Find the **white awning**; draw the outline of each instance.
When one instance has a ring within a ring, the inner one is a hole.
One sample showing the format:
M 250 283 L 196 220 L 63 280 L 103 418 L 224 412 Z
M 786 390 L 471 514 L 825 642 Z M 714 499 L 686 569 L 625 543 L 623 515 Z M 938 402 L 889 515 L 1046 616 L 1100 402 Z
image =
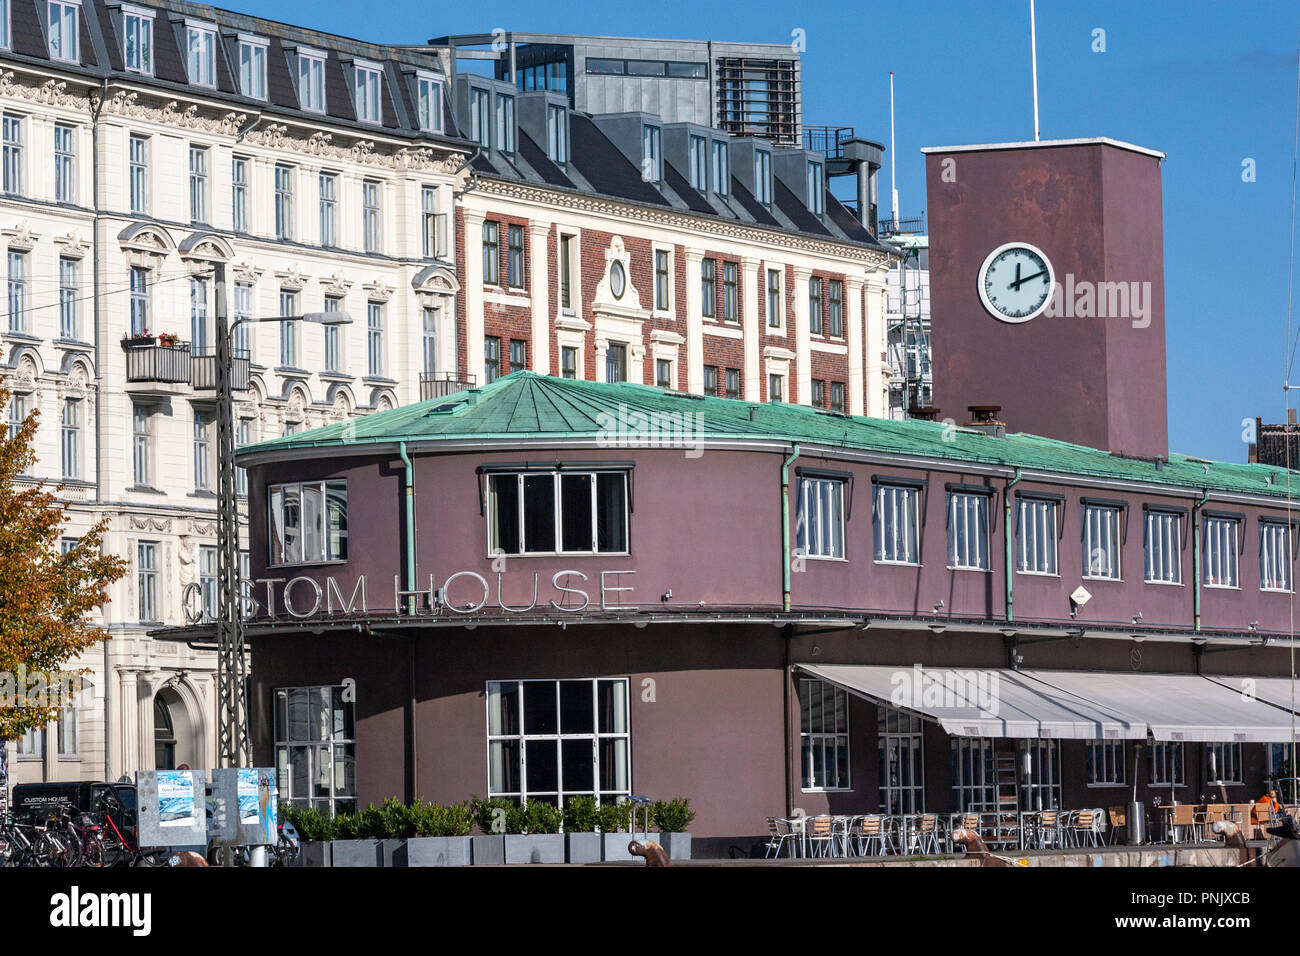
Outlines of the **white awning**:
M 938 723 L 949 735 L 967 737 L 1074 739 L 1145 739 L 1149 733 L 1159 741 L 1246 742 L 1279 742 L 1291 740 L 1291 713 L 1270 702 L 1289 681 L 1259 678 L 1254 698 L 1215 679 L 1189 674 L 1178 675 L 1113 672 L 941 668 L 800 663 L 796 669 L 872 701 L 901 709 Z

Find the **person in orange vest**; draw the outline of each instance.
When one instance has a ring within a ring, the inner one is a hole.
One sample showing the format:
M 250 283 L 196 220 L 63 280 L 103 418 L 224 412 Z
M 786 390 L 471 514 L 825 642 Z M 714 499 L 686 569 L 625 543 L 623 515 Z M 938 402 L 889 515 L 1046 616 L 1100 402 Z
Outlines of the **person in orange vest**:
M 1269 789 L 1267 793 L 1259 798 L 1252 807 L 1251 822 L 1256 827 L 1269 825 L 1281 810 L 1281 806 L 1276 797 L 1276 789 Z

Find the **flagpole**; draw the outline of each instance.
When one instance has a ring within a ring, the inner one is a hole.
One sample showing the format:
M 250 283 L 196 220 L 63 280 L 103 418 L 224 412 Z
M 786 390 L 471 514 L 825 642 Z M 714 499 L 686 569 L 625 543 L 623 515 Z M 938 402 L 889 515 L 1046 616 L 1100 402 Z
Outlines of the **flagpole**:
M 1035 5 L 1035 0 L 1030 0 L 1031 36 L 1031 52 L 1033 95 L 1034 127 L 1034 139 L 1037 143 L 1040 139 L 1038 91 L 1037 74 Z

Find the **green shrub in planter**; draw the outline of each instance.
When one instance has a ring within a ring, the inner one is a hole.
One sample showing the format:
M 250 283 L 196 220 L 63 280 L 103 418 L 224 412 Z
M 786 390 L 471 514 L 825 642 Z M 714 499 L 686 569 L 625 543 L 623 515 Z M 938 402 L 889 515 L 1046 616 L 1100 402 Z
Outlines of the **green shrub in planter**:
M 296 829 L 301 840 L 308 842 L 329 842 L 335 838 L 336 825 L 334 817 L 311 807 L 300 807 L 289 805 L 281 805 L 279 811 L 281 819 L 290 824 Z
M 502 798 L 491 798 L 484 800 L 475 796 L 469 801 L 474 821 L 483 835 L 496 835 L 502 831 L 493 828 L 495 822 L 499 817 L 504 825 L 504 833 L 520 833 L 523 820 L 521 809 L 508 799 Z
M 601 831 L 607 833 L 627 831 L 630 823 L 630 806 L 625 803 L 620 804 L 608 803 L 600 806 L 596 811 L 596 820 Z
M 599 824 L 599 810 L 594 796 L 570 796 L 566 802 L 564 813 L 564 828 L 566 832 L 594 832 Z
M 374 839 L 405 839 L 413 835 L 412 810 L 395 797 L 390 797 L 381 807 L 375 808 L 372 803 L 363 815 L 366 819 L 367 836 Z
M 336 814 L 333 820 L 333 831 L 331 839 L 336 840 L 348 840 L 365 838 L 362 831 L 363 822 L 360 814 L 354 813 Z
M 563 812 L 555 805 L 538 801 L 531 801 L 518 808 L 520 818 L 520 826 L 517 832 L 529 834 L 559 834 L 563 821 Z
M 422 801 L 414 805 L 408 810 L 414 837 L 460 837 L 469 835 L 475 822 L 473 813 L 467 804 L 454 804 L 445 806 Z
M 657 801 L 652 805 L 651 814 L 651 821 L 653 829 L 661 833 L 675 832 L 679 833 L 687 832 L 696 815 L 690 807 L 690 801 L 686 798 L 675 798 L 668 801 Z

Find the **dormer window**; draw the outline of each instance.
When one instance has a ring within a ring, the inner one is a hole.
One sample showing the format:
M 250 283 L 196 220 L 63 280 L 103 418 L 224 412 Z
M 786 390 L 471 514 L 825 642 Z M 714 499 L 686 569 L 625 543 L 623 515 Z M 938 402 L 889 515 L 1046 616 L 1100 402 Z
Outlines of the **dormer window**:
M 690 183 L 691 187 L 698 191 L 703 192 L 708 189 L 708 167 L 707 142 L 704 136 L 690 135 L 689 140 L 689 163 Z
M 643 124 L 643 144 L 642 179 L 649 182 L 660 182 L 663 177 L 661 141 L 661 132 L 660 127 L 649 124 Z
M 143 8 L 123 6 L 122 10 L 123 22 L 124 66 L 127 71 L 151 75 L 153 71 L 153 28 L 154 12 Z
M 375 64 L 356 61 L 354 65 L 354 92 L 356 116 L 359 121 L 378 124 L 382 122 L 380 91 L 381 85 L 381 67 Z
M 825 213 L 825 192 L 826 186 L 824 166 L 821 162 L 809 161 L 807 165 L 806 185 L 807 193 L 807 204 L 810 211 L 816 215 L 821 215 Z
M 471 88 L 469 92 L 470 98 L 470 139 L 476 142 L 485 149 L 490 147 L 490 116 L 489 95 L 488 91 L 478 88 Z
M 215 59 L 216 55 L 216 36 L 213 28 L 206 24 L 186 21 L 187 34 L 188 70 L 189 83 L 214 89 L 216 85 Z
M 299 46 L 296 53 L 298 72 L 298 86 L 299 106 L 306 111 L 324 113 L 326 109 L 324 74 L 326 55 L 322 52 Z
M 264 38 L 240 34 L 238 38 L 238 45 L 240 90 L 243 95 L 256 99 L 265 100 L 267 95 L 266 84 L 266 73 L 268 41 Z
M 416 77 L 417 97 L 417 119 L 421 130 L 428 132 L 441 132 L 443 128 L 443 91 L 442 83 L 430 74 L 420 73 Z
M 48 6 L 49 26 L 49 51 L 51 58 L 71 62 L 79 62 L 79 17 L 80 5 L 79 0 L 49 0 Z
M 513 154 L 515 150 L 515 141 L 514 96 L 497 92 L 495 102 L 496 145 L 498 149 L 507 154 Z
M 568 118 L 567 111 L 564 106 L 556 104 L 549 104 L 547 110 L 547 156 L 555 163 L 561 166 L 567 164 L 568 144 Z
M 771 155 L 770 151 L 758 149 L 754 153 L 754 179 L 755 199 L 767 207 L 771 205 L 773 193 Z
M 730 175 L 729 162 L 729 145 L 727 141 L 721 140 L 712 140 L 712 170 L 714 189 L 715 193 L 720 196 L 725 196 L 729 194 Z

